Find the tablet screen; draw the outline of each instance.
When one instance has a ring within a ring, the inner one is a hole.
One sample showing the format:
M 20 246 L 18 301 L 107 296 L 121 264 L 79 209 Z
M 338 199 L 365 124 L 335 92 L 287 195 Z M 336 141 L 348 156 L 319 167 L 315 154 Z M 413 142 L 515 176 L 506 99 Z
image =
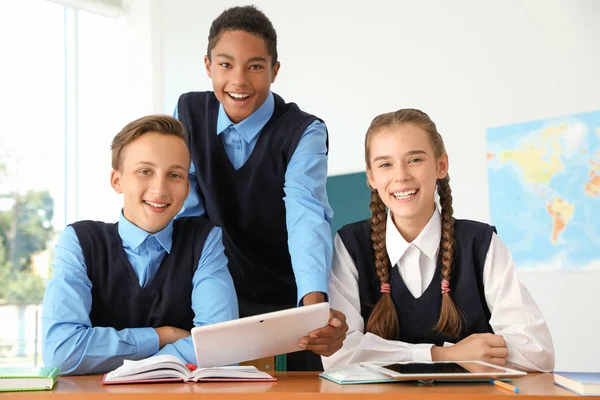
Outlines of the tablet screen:
M 505 372 L 505 370 L 501 368 L 497 368 L 476 363 L 467 362 L 456 363 L 452 362 L 446 363 L 396 363 L 383 366 L 385 368 L 401 374 L 444 374 L 467 373 L 494 373 Z

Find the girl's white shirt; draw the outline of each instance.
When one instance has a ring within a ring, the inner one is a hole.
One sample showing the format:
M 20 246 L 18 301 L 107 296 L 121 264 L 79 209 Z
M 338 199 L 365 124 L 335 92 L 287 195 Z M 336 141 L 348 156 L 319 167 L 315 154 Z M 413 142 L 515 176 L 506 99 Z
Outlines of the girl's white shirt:
M 507 362 L 513 367 L 528 371 L 551 371 L 554 367 L 554 350 L 551 335 L 541 312 L 526 287 L 519 281 L 511 254 L 499 237 L 494 233 L 485 260 L 483 272 L 483 281 L 485 300 L 491 313 L 490 324 L 495 334 L 502 335 L 506 341 L 508 352 Z M 349 328 L 343 347 L 330 357 L 321 357 L 325 370 L 333 366 L 368 361 L 431 361 L 431 344 L 424 343 L 416 344 L 384 339 L 371 333 L 364 333 L 364 322 L 362 318 L 358 284 L 358 271 L 341 238 L 337 234 L 334 240 L 334 250 L 329 292 L 331 307 L 345 313 Z M 399 273 L 411 294 L 416 298 L 420 297 L 432 281 L 435 272 L 441 234 L 441 217 L 437 208 L 428 223 L 415 240 L 411 243 L 406 242 L 395 226 L 389 213 L 387 218 L 386 243 L 391 264 L 391 274 Z

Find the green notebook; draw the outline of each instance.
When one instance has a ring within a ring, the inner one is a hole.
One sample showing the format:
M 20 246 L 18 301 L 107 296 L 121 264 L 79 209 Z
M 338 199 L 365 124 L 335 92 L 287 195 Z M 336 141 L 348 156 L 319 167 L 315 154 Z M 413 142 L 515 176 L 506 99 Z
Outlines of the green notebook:
M 15 391 L 51 390 L 60 372 L 58 368 L 50 367 L 0 367 L 0 392 Z

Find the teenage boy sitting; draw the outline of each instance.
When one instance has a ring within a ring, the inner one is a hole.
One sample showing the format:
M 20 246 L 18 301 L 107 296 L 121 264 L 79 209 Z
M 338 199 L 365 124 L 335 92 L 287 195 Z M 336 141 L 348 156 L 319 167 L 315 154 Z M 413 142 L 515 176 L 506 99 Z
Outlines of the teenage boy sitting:
M 48 283 L 43 302 L 42 326 L 43 330 L 43 359 L 46 366 L 59 366 L 63 374 L 77 375 L 103 373 L 117 368 L 125 359 L 138 360 L 160 353 L 174 354 L 188 362 L 196 362 L 190 335 L 191 327 L 238 318 L 238 305 L 232 279 L 228 271 L 221 230 L 203 217 L 174 218 L 180 210 L 189 192 L 188 173 L 190 158 L 182 125 L 173 117 L 153 115 L 141 118 L 128 124 L 113 140 L 111 184 L 116 193 L 124 194 L 124 204 L 118 223 L 80 221 L 70 225 L 63 231 L 55 248 L 52 277 Z

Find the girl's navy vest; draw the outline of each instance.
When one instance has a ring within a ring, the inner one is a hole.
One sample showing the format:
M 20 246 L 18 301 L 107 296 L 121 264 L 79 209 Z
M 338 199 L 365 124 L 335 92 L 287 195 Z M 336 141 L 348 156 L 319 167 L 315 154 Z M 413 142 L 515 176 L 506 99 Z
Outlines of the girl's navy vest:
M 437 267 L 432 281 L 420 297 L 415 299 L 406 286 L 397 268 L 393 267 L 390 272 L 391 295 L 399 318 L 400 334 L 396 339 L 408 343 L 431 343 L 442 346 L 445 341 L 455 343 L 472 334 L 479 333 L 493 332 L 489 322 L 491 315 L 485 300 L 483 284 L 483 267 L 495 228 L 483 223 L 466 220 L 455 220 L 455 233 L 456 239 L 454 265 L 450 285 L 452 299 L 463 314 L 463 330 L 456 338 L 448 337 L 433 329 L 439 319 L 442 298 L 441 291 L 441 258 L 438 257 Z M 380 289 L 381 284 L 376 274 L 373 250 L 370 235 L 371 226 L 369 219 L 344 226 L 338 232 L 358 271 L 361 311 L 366 329 L 368 320 L 374 307 L 382 295 Z
M 252 153 L 246 163 L 236 171 L 227 155 L 221 138 L 216 133 L 219 103 L 213 92 L 192 92 L 180 96 L 177 110 L 179 118 L 185 127 L 199 185 L 199 195 L 203 200 L 207 216 L 217 225 L 223 229 L 223 239 L 230 270 L 238 296 L 262 304 L 296 305 L 297 290 L 288 247 L 284 185 L 287 166 L 305 129 L 318 118 L 302 111 L 293 103 L 285 103 L 282 98 L 274 94 L 275 105 L 273 115 L 262 130 Z

